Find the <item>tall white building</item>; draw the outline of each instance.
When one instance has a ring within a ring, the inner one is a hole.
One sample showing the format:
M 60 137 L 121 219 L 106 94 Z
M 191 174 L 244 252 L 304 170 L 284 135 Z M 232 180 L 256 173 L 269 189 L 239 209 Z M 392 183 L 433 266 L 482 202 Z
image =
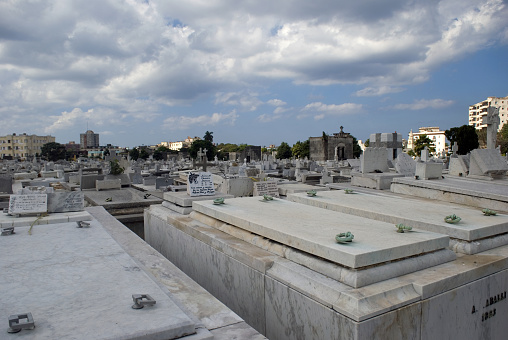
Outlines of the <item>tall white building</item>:
M 508 96 L 506 97 L 489 97 L 485 100 L 481 102 L 469 106 L 469 125 L 473 126 L 477 129 L 487 128 L 487 125 L 482 123 L 483 116 L 487 115 L 487 111 L 488 107 L 495 107 L 499 108 L 499 112 L 500 124 L 498 130 L 499 131 L 502 127 L 508 120 Z
M 443 151 L 448 153 L 448 148 L 446 142 L 445 131 L 441 131 L 438 127 L 421 127 L 418 132 L 410 131 L 409 136 L 407 143 L 407 149 L 413 149 L 414 143 L 420 136 L 425 135 L 433 141 L 434 146 L 436 150 L 436 154 L 440 155 Z

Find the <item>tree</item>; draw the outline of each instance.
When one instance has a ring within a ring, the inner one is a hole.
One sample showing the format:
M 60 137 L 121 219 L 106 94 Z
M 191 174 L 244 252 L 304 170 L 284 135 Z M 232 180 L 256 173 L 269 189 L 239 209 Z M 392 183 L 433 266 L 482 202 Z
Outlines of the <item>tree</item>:
M 213 132 L 206 131 L 203 139 L 206 141 L 213 142 Z
M 497 143 L 501 148 L 501 153 L 503 154 L 507 154 L 508 152 L 508 125 L 506 122 L 498 133 L 497 136 Z
M 136 148 L 134 148 L 130 150 L 129 153 L 130 158 L 135 161 L 139 158 L 139 150 Z
M 65 146 L 59 143 L 53 142 L 52 142 L 44 144 L 41 148 L 41 156 L 47 160 L 50 161 L 65 160 L 67 155 L 67 154 Z
M 110 161 L 110 174 L 113 175 L 119 175 L 123 173 L 125 169 L 119 165 L 119 161 L 116 159 Z
M 105 148 L 103 152 L 103 156 L 109 156 L 110 154 L 110 152 L 108 148 Z
M 429 155 L 433 155 L 431 154 L 435 152 L 434 142 L 426 135 L 424 134 L 419 136 L 419 138 L 415 140 L 412 151 L 410 149 L 408 153 L 410 156 L 414 156 L 416 157 L 421 155 L 421 151 L 426 147 L 427 147 L 429 151 Z
M 475 149 L 479 148 L 478 135 L 476 130 L 473 126 L 469 125 L 464 125 L 460 127 L 455 127 L 445 131 L 445 135 L 452 145 L 457 141 L 458 149 L 457 154 L 464 155 Z
M 370 143 L 370 139 L 367 139 L 364 144 L 365 147 L 369 147 Z
M 144 148 L 142 148 L 139 152 L 139 158 L 140 158 L 144 160 L 146 160 L 149 156 L 150 155 L 146 149 Z
M 213 142 L 209 141 L 202 139 L 204 140 L 195 140 L 191 145 L 189 149 L 189 153 L 192 158 L 195 159 L 197 158 L 197 154 L 200 148 L 204 151 L 205 148 L 207 151 L 206 155 L 208 160 L 213 160 L 215 155 L 216 155 L 216 147 L 211 143 Z
M 156 149 L 153 153 L 153 158 L 156 160 L 162 160 L 164 157 L 164 153 L 158 149 Z
M 292 152 L 290 146 L 286 143 L 284 142 L 283 141 L 277 149 L 277 156 L 275 156 L 279 159 L 287 159 L 291 157 L 292 156 Z
M 485 128 L 481 128 L 483 129 L 477 129 L 476 131 L 478 139 L 479 145 L 479 147 L 484 148 L 488 147 L 487 146 L 487 129 Z
M 307 140 L 303 142 L 297 141 L 293 146 L 291 150 L 294 157 L 301 158 L 309 157 L 310 153 L 310 142 L 311 141 Z
M 362 153 L 363 152 L 359 144 L 358 143 L 357 139 L 354 136 L 353 139 L 353 157 L 356 158 L 360 157 L 360 156 Z

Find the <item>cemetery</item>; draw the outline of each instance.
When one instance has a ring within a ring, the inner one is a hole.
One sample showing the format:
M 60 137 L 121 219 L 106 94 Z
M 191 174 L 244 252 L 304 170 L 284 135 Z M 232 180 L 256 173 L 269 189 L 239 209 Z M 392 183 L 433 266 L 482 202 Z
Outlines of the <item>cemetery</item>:
M 400 133 L 378 133 L 371 135 L 371 144 L 358 159 L 352 157 L 352 137 L 342 130 L 327 139 L 312 136 L 310 158 L 278 159 L 253 147 L 244 152 L 244 160 L 208 160 L 206 149 L 199 149 L 196 159 L 173 157 L 163 160 L 133 160 L 115 155 L 113 161 L 81 158 L 76 161 L 30 162 L 4 161 L 0 163 L 1 245 L 6 256 L 0 257 L 1 269 L 0 284 L 10 292 L 0 303 L 0 314 L 10 331 L 36 335 L 40 339 L 65 338 L 85 330 L 94 338 L 101 338 L 107 328 L 111 338 L 167 339 L 171 338 L 212 339 L 246 338 L 251 339 L 372 339 L 502 338 L 508 330 L 506 322 L 508 279 L 508 164 L 497 148 L 475 149 L 467 155 L 458 155 L 454 144 L 451 154 L 431 157 L 427 148 L 415 159 L 402 151 Z M 22 288 L 21 279 L 31 283 L 28 290 Z M 122 171 L 112 170 L 114 161 Z M 81 294 L 73 294 L 78 284 Z

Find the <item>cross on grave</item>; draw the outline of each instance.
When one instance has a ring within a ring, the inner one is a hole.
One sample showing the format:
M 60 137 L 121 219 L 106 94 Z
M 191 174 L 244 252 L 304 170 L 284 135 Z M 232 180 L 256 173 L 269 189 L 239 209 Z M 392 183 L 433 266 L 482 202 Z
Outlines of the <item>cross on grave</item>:
M 458 143 L 456 142 L 455 141 L 452 147 L 452 157 L 456 157 L 457 156 L 458 148 Z
M 206 154 L 208 150 L 206 148 L 204 149 L 200 148 L 197 154 L 199 162 L 194 165 L 198 166 L 202 166 L 203 168 L 203 172 L 206 172 L 207 170 L 207 166 L 208 164 Z
M 499 108 L 492 107 L 488 107 L 487 115 L 482 117 L 482 124 L 487 124 L 487 149 L 495 149 L 495 146 L 497 138 L 497 131 L 500 123 L 499 112 Z

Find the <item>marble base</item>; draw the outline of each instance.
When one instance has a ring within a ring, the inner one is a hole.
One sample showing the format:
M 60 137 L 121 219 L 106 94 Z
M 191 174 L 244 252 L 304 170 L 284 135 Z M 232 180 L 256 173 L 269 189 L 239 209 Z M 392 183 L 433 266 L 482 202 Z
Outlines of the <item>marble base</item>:
M 404 174 L 382 173 L 365 173 L 367 174 L 359 173 L 353 173 L 351 179 L 351 185 L 353 186 L 370 188 L 380 190 L 389 190 L 393 179 L 400 177 L 404 177 Z
M 506 180 L 484 181 L 478 181 L 466 179 L 449 177 L 445 177 L 445 179 L 437 181 L 424 181 L 407 178 L 398 178 L 394 179 L 390 190 L 395 193 L 426 198 L 453 203 L 461 204 L 481 208 L 487 208 L 498 211 L 508 213 L 508 190 L 506 184 L 508 183 Z

